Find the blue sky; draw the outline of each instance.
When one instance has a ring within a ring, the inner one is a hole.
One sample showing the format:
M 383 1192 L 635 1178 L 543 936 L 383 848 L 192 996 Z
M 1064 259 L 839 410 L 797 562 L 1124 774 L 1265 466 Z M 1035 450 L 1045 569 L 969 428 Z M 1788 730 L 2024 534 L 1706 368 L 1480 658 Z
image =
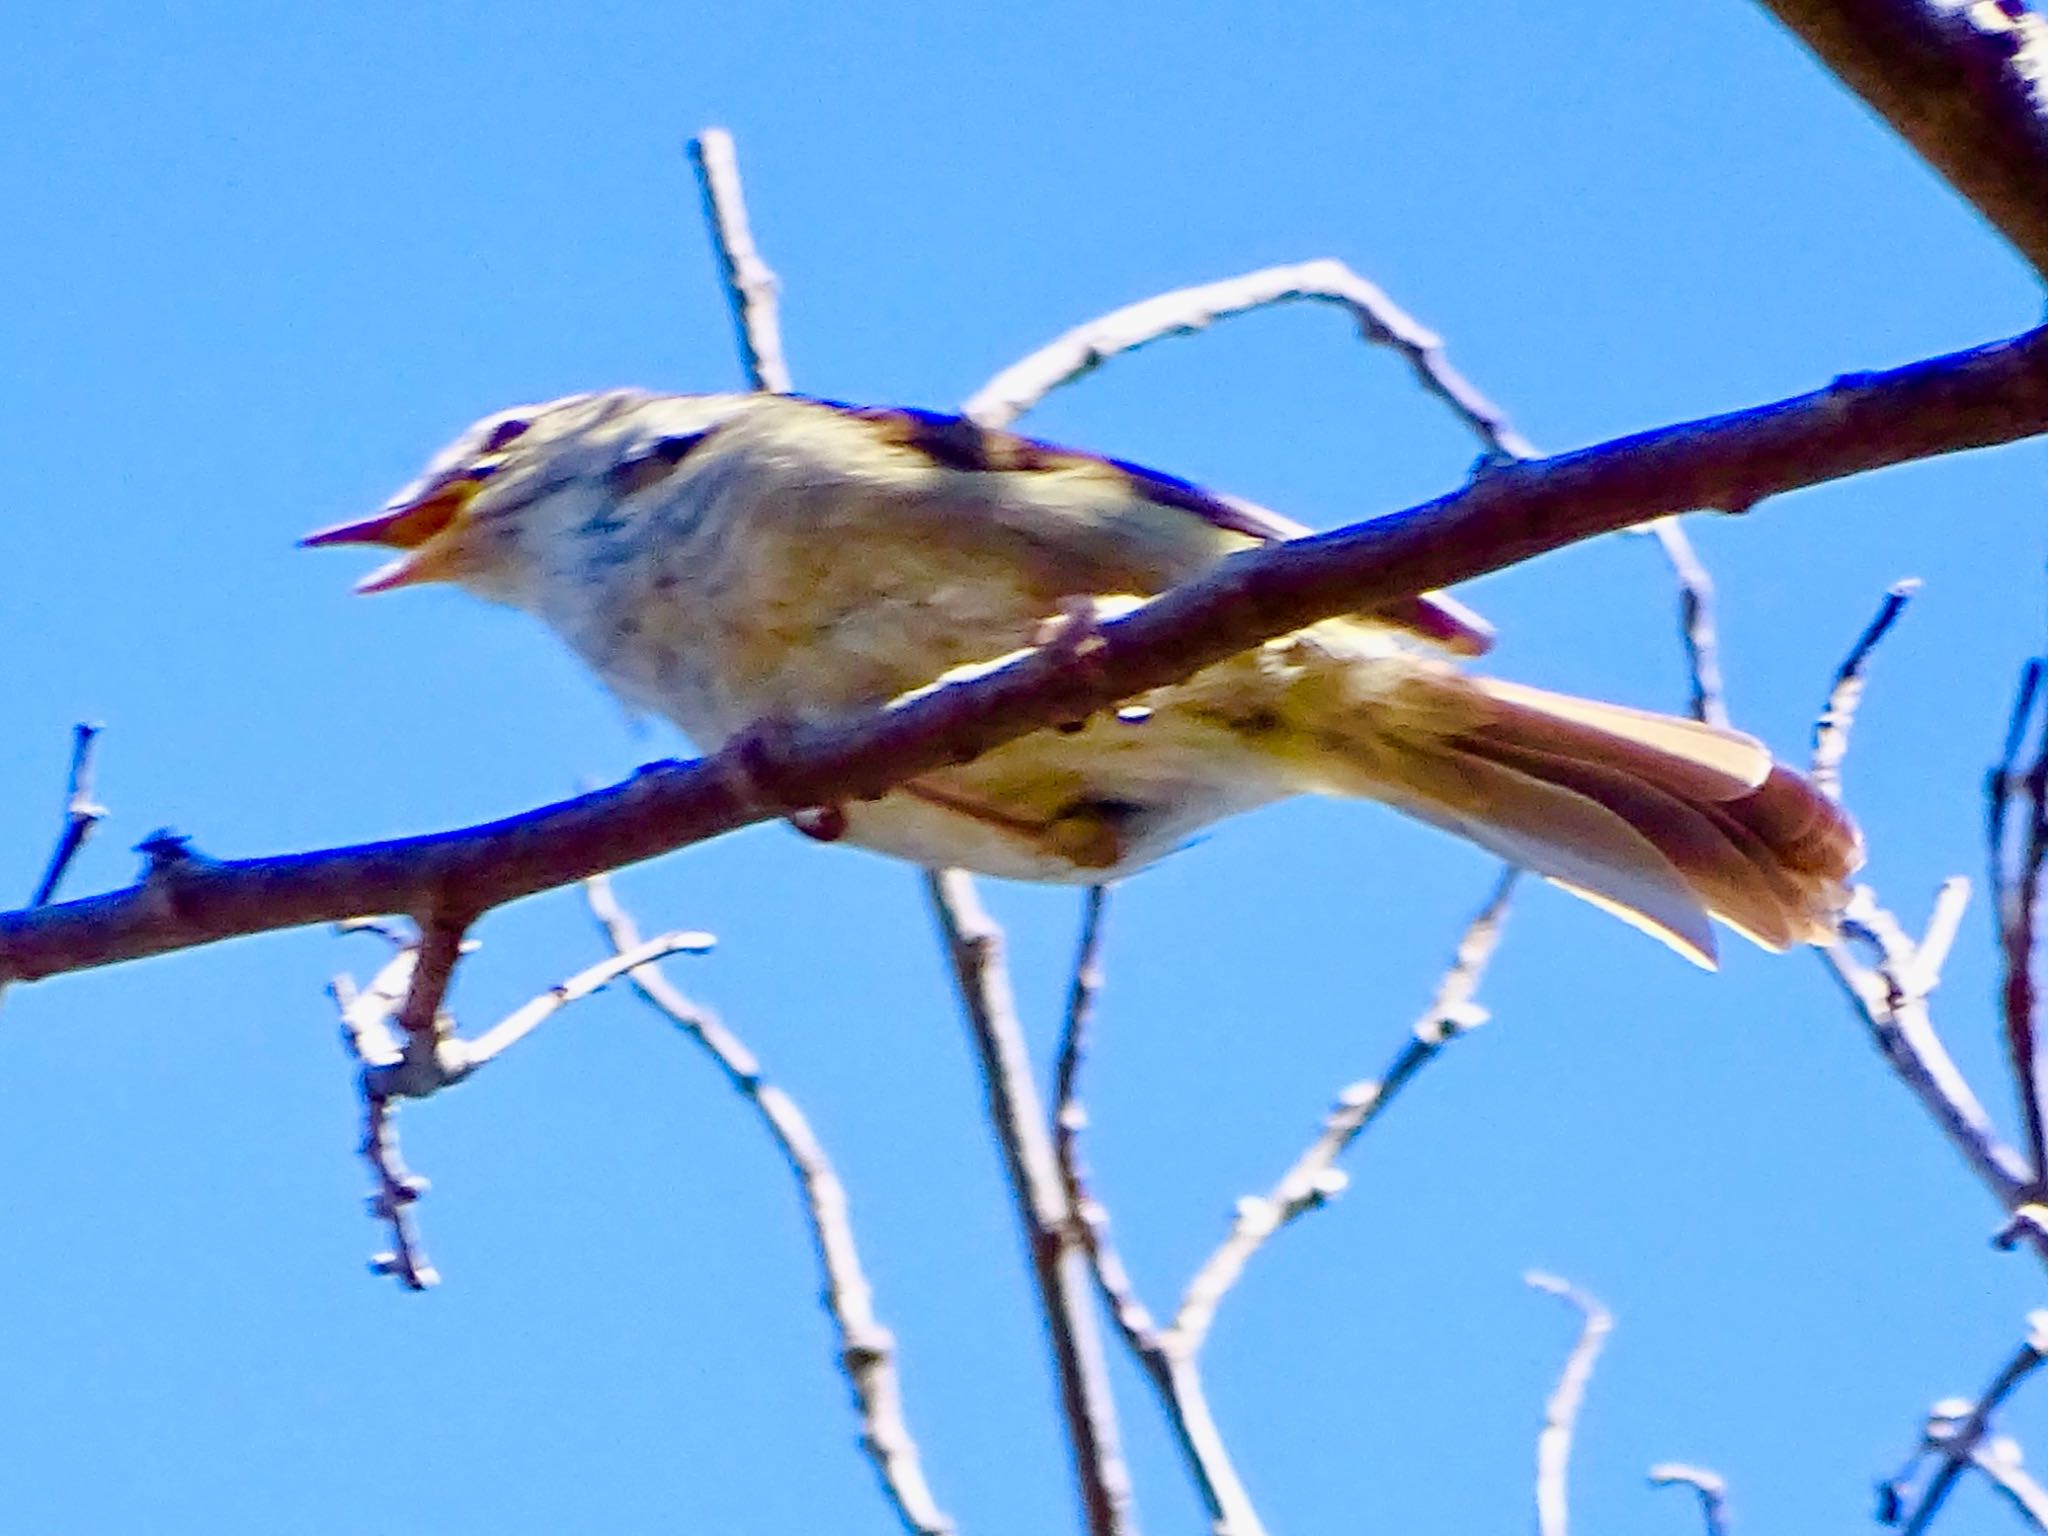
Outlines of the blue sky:
M 105 720 L 101 791 L 114 810 L 71 889 L 125 881 L 133 842 L 169 822 L 221 856 L 424 830 L 515 810 L 677 746 L 628 720 L 530 623 L 441 592 L 354 600 L 358 562 L 292 549 L 299 532 L 369 510 L 459 426 L 498 405 L 606 384 L 725 389 L 738 375 L 681 145 L 708 122 L 735 131 L 799 386 L 828 396 L 942 406 L 1076 320 L 1164 288 L 1323 254 L 1348 260 L 1450 339 L 1455 361 L 1541 446 L 1569 447 L 2025 329 L 2040 293 L 1998 242 L 1751 5 L 1238 8 L 508 4 L 39 8 L 12 21 L 0 68 L 0 293 L 0 641 L 8 655 L 0 839 L 25 896 L 53 835 L 70 722 Z M 860 1456 L 783 1169 L 707 1066 L 624 994 L 582 1004 L 465 1089 L 405 1116 L 444 1287 L 421 1298 L 369 1277 L 348 1076 L 321 984 L 375 964 L 374 944 L 308 930 L 15 990 L 2 1016 L 1 1524 L 43 1532 L 889 1531 Z M 1621 1319 L 1583 1419 L 1574 1480 L 1582 1528 L 1691 1532 L 1694 1510 L 1641 1482 L 1653 1460 L 1718 1466 L 1751 1533 L 1853 1524 L 1933 1398 L 1982 1385 L 2041 1296 L 2038 1269 L 1986 1246 L 1995 1215 L 1866 1044 L 1814 959 L 1736 950 L 1712 978 L 1567 898 L 1538 890 L 1517 911 L 1485 994 L 1497 1018 L 1439 1062 L 1353 1159 L 1350 1192 L 1268 1249 L 1226 1306 L 1208 1357 L 1214 1405 L 1272 1528 L 1467 1531 L 1526 1526 L 1534 1431 L 1572 1322 L 1517 1276 L 1547 1266 L 1601 1294 Z M 1010 1217 L 912 872 L 765 827 L 630 873 L 620 885 L 645 925 L 712 928 L 720 949 L 678 967 L 806 1105 L 843 1170 L 936 1492 L 970 1534 L 1065 1530 L 1072 1508 Z M 1140 1284 L 1162 1304 L 1221 1233 L 1232 1203 L 1286 1166 L 1338 1086 L 1387 1062 L 1493 873 L 1483 858 L 1370 807 L 1298 803 L 1225 828 L 1121 893 L 1092 1089 L 1094 1164 Z M 1881 661 L 1847 777 L 1881 895 L 1916 927 L 1941 877 L 1980 869 L 1978 795 L 2020 659 L 2041 644 L 2040 449 L 2021 446 L 1811 491 L 1694 531 L 1719 579 L 1735 718 L 1796 759 L 1831 667 L 1891 580 L 1928 582 Z M 1125 360 L 1047 405 L 1035 430 L 1188 475 L 1325 527 L 1402 506 L 1457 483 L 1471 445 L 1332 315 L 1290 311 Z M 1649 706 L 1684 700 L 1668 583 L 1651 544 L 1619 537 L 1475 584 L 1505 675 Z M 493 915 L 454 1001 L 479 1026 L 600 952 L 571 894 Z M 992 887 L 1043 1049 L 1075 917 L 1072 894 Z M 1935 1012 L 1952 1048 L 2002 1115 L 1987 929 L 1973 911 Z M 1125 1427 L 1149 1530 L 1192 1530 L 1199 1519 L 1141 1384 L 1120 1370 Z M 2011 1425 L 2048 1454 L 2048 1404 L 2022 1398 Z M 2007 1518 L 1968 1488 L 1954 1530 Z

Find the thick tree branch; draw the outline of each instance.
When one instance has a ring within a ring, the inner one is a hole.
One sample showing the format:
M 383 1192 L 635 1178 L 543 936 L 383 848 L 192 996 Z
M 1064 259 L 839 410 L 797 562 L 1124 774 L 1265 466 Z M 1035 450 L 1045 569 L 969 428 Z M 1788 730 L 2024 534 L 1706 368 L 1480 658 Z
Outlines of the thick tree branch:
M 2048 274 L 2048 76 L 2048 26 L 2016 0 L 1762 0 L 1766 7 L 1995 227 L 2040 274 Z
M 1624 438 L 1549 459 L 1490 467 L 1461 490 L 1382 519 L 1233 556 L 1214 572 L 1098 628 L 1084 668 L 1056 651 L 1036 650 L 974 679 L 925 691 L 884 712 L 840 725 L 745 735 L 703 763 L 658 765 L 619 785 L 503 820 L 441 833 L 292 855 L 221 862 L 195 858 L 165 862 L 135 887 L 83 900 L 0 915 L 0 981 L 33 979 L 255 933 L 381 912 L 478 912 L 797 809 L 875 796 L 905 778 L 972 757 L 1053 721 L 1077 719 L 1321 618 L 1447 586 L 1654 517 L 1706 506 L 1741 510 L 1770 495 L 1916 459 L 2048 432 L 2048 329 L 2008 341 L 1878 374 L 1846 378 L 1807 396 Z

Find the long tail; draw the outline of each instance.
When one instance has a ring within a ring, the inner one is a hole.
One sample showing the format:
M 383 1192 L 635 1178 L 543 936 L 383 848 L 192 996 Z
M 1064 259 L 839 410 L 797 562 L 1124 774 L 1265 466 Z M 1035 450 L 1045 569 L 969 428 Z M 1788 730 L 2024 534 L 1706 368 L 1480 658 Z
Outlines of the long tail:
M 1328 786 L 1377 797 L 1476 842 L 1633 922 L 1708 967 L 1716 954 L 1710 914 L 1770 950 L 1826 941 L 1863 853 L 1859 834 L 1847 816 L 1799 773 L 1774 763 L 1760 743 L 1744 735 L 1690 721 L 1447 672 L 1409 678 L 1394 710 L 1384 700 L 1359 715 L 1360 730 L 1343 754 L 1361 777 Z

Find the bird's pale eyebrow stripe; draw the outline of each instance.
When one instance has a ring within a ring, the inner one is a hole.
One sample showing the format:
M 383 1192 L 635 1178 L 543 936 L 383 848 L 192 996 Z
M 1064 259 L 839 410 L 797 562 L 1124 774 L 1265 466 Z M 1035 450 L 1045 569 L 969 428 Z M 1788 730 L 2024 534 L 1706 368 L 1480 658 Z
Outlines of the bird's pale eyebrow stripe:
M 870 424 L 884 442 L 915 451 L 938 466 L 962 472 L 1048 472 L 1089 466 L 1118 475 L 1134 493 L 1148 501 L 1190 513 L 1219 528 L 1265 542 L 1279 536 L 1274 526 L 1253 512 L 1206 491 L 1187 480 L 1126 461 L 1059 447 L 998 429 L 985 428 L 962 416 L 910 408 L 837 406 L 848 415 Z
M 618 495 L 628 496 L 647 489 L 667 478 L 692 452 L 715 434 L 718 428 L 712 427 L 698 432 L 665 436 L 638 450 L 610 470 L 611 486 Z

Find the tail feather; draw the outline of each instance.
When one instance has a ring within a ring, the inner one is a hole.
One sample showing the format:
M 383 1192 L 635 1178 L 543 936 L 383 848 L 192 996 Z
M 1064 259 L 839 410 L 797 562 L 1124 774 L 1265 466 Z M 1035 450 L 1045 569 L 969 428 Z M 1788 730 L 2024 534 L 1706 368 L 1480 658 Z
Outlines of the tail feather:
M 1634 921 L 1703 965 L 1715 961 L 1709 914 L 1773 951 L 1801 942 L 1825 942 L 1862 852 L 1857 831 L 1842 811 L 1796 772 L 1774 764 L 1760 743 L 1735 731 L 1444 671 L 1413 677 L 1407 685 L 1431 694 L 1412 710 L 1380 704 L 1365 719 L 1433 721 L 1433 728 L 1388 740 L 1383 727 L 1353 756 L 1370 792 L 1466 837 Z

